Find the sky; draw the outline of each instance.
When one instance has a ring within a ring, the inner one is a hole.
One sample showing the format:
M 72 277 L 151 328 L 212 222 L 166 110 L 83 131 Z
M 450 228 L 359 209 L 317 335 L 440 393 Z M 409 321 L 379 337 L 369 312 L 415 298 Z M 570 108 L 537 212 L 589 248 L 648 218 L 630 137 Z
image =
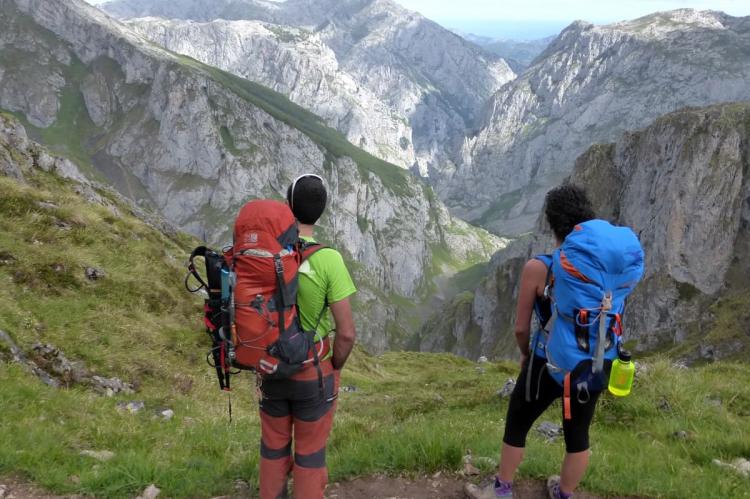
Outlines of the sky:
M 750 16 L 750 0 L 459 0 L 394 0 L 407 8 L 416 11 L 448 28 L 493 38 L 534 39 L 556 34 L 573 21 L 580 19 L 600 24 L 636 18 L 658 11 L 685 8 L 720 10 L 735 16 Z M 86 0 L 94 4 L 102 3 L 106 0 Z
M 444 26 L 475 34 L 497 38 L 533 39 L 556 34 L 573 21 L 580 19 L 600 24 L 636 18 L 658 11 L 685 8 L 720 10 L 735 16 L 750 16 L 750 1 L 744 0 L 538 0 L 395 0 L 409 9 L 415 10 Z

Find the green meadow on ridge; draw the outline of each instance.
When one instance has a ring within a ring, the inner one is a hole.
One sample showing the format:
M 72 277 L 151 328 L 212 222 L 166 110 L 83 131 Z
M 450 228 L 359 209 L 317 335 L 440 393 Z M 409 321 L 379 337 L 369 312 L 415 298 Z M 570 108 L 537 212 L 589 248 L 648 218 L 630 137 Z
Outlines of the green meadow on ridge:
M 166 236 L 134 217 L 128 205 L 106 190 L 98 193 L 110 206 L 89 203 L 74 192 L 74 183 L 37 170 L 25 173 L 26 184 L 0 176 L 0 327 L 28 354 L 36 342 L 52 344 L 100 376 L 116 376 L 137 386 L 134 394 L 104 397 L 81 385 L 59 390 L 43 385 L 0 349 L 0 399 L 2 403 L 0 442 L 0 475 L 17 475 L 57 493 L 81 493 L 104 497 L 132 497 L 154 482 L 166 497 L 204 497 L 230 493 L 237 478 L 256 486 L 259 432 L 253 380 L 247 373 L 234 378 L 234 422 L 228 424 L 226 394 L 219 391 L 213 373 L 203 360 L 208 347 L 200 322 L 201 301 L 183 290 L 183 262 L 194 240 L 185 235 Z M 490 475 L 499 449 L 507 401 L 495 393 L 517 371 L 516 363 L 477 363 L 446 354 L 388 353 L 376 357 L 358 349 L 344 372 L 338 414 L 328 453 L 332 481 L 380 472 L 402 474 L 456 473 L 461 469 L 464 455 L 470 449 L 483 474 Z M 633 395 L 622 400 L 604 396 L 592 430 L 592 465 L 581 487 L 596 494 L 656 497 L 747 497 L 747 479 L 712 463 L 750 456 L 750 441 L 741 437 L 750 431 L 750 374 L 743 363 L 721 363 L 686 369 L 674 367 L 668 357 L 642 359 Z M 549 443 L 533 430 L 521 476 L 539 479 L 556 472 L 564 448 L 561 439 Z M 100 463 L 80 454 L 85 450 L 111 450 L 115 457 Z M 145 408 L 134 415 L 116 406 L 132 401 L 144 401 Z M 105 277 L 90 282 L 84 274 L 87 266 L 103 269 Z M 560 406 L 554 406 L 539 421 L 560 422 Z M 156 414 L 167 407 L 176 415 L 167 421 Z

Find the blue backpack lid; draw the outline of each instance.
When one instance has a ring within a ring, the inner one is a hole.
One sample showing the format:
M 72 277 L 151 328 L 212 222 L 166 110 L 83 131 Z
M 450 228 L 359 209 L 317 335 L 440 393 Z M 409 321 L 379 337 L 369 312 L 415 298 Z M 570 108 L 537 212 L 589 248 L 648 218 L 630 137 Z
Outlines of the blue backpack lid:
M 595 308 L 599 305 L 604 294 L 609 291 L 613 294 L 613 309 L 621 311 L 624 300 L 632 291 L 643 275 L 644 267 L 644 255 L 640 242 L 631 228 L 615 226 L 604 220 L 592 220 L 578 225 L 553 255 L 553 273 L 555 277 L 555 296 L 558 309 L 563 312 L 586 308 Z

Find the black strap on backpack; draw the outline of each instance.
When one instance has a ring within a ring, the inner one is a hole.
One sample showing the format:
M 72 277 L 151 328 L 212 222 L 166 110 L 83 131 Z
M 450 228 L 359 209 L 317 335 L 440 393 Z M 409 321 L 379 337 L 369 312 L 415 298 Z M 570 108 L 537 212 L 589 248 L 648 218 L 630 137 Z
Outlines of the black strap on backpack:
M 301 240 L 298 246 L 298 250 L 300 257 L 300 265 L 314 254 L 327 247 L 318 243 Z M 312 343 L 313 363 L 317 371 L 318 377 L 319 392 L 321 399 L 325 399 L 325 393 L 322 370 L 320 364 L 320 360 L 314 340 Z M 324 315 L 329 307 L 328 299 L 326 294 L 324 304 L 318 317 L 314 330 L 311 332 L 313 336 L 313 341 Z M 297 312 L 301 323 L 301 313 L 297 304 Z
M 551 296 L 549 296 L 553 284 L 552 265 L 551 260 L 548 266 L 544 261 L 547 268 L 543 298 L 551 304 L 550 308 L 551 316 L 544 319 L 539 302 L 539 298 L 535 299 L 534 308 L 539 324 L 539 328 L 534 334 L 528 362 L 525 386 L 525 400 L 531 403 L 531 389 L 533 365 L 540 334 L 548 335 L 554 325 L 556 318 L 555 308 L 551 301 Z M 535 400 L 538 399 L 539 393 L 538 389 Z

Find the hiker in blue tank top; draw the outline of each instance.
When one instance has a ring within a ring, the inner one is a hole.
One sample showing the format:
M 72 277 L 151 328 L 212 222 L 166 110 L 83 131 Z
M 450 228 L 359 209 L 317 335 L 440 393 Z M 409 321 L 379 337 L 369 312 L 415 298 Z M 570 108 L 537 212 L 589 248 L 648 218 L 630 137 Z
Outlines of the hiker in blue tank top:
M 544 331 L 551 327 L 552 307 L 547 293 L 550 288 L 552 257 L 548 255 L 541 255 L 528 261 L 523 269 L 518 297 L 515 336 L 520 352 L 521 371 L 509 403 L 499 469 L 493 486 L 476 497 L 512 497 L 512 486 L 514 475 L 524 456 L 526 437 L 535 420 L 558 398 L 563 397 L 563 389 L 550 375 L 547 368 L 546 344 Z M 585 473 L 589 458 L 589 428 L 600 392 L 592 392 L 584 404 L 577 399 L 572 400 L 571 418 L 563 421 L 566 450 L 560 477 L 551 477 L 548 483 L 549 496 L 554 499 L 566 499 L 570 497 Z M 548 192 L 545 201 L 545 213 L 558 247 L 577 225 L 595 218 L 595 213 L 584 191 L 574 185 L 564 185 Z M 531 327 L 532 315 L 536 316 L 539 329 L 532 334 Z

